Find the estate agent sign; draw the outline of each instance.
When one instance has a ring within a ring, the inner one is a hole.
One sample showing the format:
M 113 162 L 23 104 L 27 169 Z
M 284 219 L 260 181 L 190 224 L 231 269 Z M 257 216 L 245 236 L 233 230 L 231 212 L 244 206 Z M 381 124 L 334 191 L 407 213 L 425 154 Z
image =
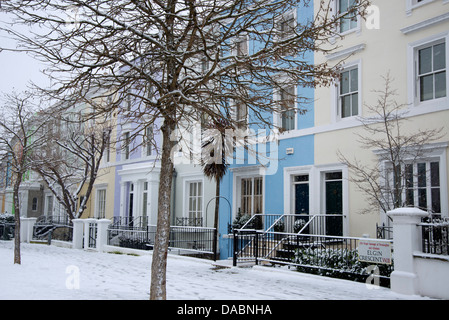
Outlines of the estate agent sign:
M 391 243 L 389 242 L 375 240 L 369 239 L 364 240 L 359 240 L 358 251 L 358 260 L 361 261 L 379 264 L 391 264 L 392 260 L 391 253 Z

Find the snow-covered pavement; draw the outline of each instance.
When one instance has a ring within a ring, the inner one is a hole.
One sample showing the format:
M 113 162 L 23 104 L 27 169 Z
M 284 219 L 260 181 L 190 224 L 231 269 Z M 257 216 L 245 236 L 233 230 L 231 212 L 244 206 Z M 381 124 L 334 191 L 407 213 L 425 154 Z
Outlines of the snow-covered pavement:
M 149 299 L 151 254 L 136 256 L 93 252 L 36 244 L 22 244 L 22 265 L 13 265 L 13 241 L 0 241 L 0 299 L 51 299 L 68 300 L 81 299 L 85 300 L 98 299 Z M 428 299 L 424 297 L 399 295 L 386 288 L 369 289 L 366 284 L 305 274 L 277 268 L 260 267 L 246 268 L 230 268 L 226 269 L 213 267 L 212 261 L 169 255 L 167 275 L 167 298 L 175 300 L 266 300 L 279 299 L 283 300 L 328 299 L 362 300 L 369 299 L 397 300 L 404 299 Z

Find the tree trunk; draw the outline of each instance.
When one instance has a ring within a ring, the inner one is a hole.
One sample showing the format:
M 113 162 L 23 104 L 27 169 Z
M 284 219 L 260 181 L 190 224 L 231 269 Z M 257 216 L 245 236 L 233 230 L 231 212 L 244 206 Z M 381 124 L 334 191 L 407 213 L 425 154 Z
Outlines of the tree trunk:
M 14 242 L 14 264 L 21 264 L 20 242 L 20 212 L 19 193 L 20 181 L 18 181 L 22 178 L 17 177 L 18 180 L 16 181 L 14 185 L 13 196 L 13 200 L 15 220 Z
M 159 186 L 158 207 L 158 214 L 154 248 L 152 258 L 150 297 L 151 300 L 166 300 L 166 270 L 170 231 L 170 210 L 173 170 L 174 166 L 170 158 L 171 151 L 175 143 L 170 140 L 170 136 L 175 127 L 174 123 L 166 120 L 161 128 L 163 139 L 161 162 L 161 166 Z

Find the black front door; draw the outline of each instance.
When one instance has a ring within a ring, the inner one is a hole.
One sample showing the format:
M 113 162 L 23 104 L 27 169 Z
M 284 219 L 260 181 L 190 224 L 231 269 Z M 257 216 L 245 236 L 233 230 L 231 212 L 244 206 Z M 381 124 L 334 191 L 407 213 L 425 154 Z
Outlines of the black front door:
M 326 173 L 325 190 L 325 202 L 326 208 L 325 212 L 327 216 L 326 217 L 326 235 L 343 236 L 343 199 L 342 176 L 341 172 L 334 172 L 332 173 Z
M 306 217 L 305 215 L 309 215 L 309 190 L 308 175 L 303 175 L 299 176 L 294 176 L 294 184 L 295 200 L 294 211 L 295 215 L 299 215 L 295 219 L 293 230 L 295 234 L 300 231 L 304 225 L 308 222 L 309 218 L 308 216 Z M 308 232 L 308 227 L 301 232 L 307 234 Z

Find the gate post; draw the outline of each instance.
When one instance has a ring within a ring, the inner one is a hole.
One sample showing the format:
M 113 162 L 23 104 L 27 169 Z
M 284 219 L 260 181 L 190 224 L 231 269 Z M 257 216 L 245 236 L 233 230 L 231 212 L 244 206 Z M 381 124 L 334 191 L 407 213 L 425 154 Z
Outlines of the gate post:
M 416 208 L 398 208 L 386 213 L 393 219 L 393 234 L 394 256 L 394 270 L 391 275 L 391 289 L 396 292 L 404 294 L 413 295 L 419 294 L 417 277 L 414 264 L 413 252 L 420 251 L 419 247 L 421 243 L 421 233 L 418 225 L 421 221 L 421 218 L 427 216 L 429 213 Z
M 33 229 L 36 222 L 37 218 L 31 217 L 33 218 L 28 218 L 20 217 L 21 228 L 20 229 L 20 234 L 21 242 L 25 242 L 28 243 L 32 240 L 33 234 Z
M 108 227 L 111 223 L 112 222 L 108 219 L 101 219 L 97 221 L 97 233 L 96 244 L 96 248 L 99 252 L 103 251 L 103 247 L 107 244 L 107 240 L 108 238 L 107 233 Z
M 233 231 L 233 266 L 235 267 L 237 266 L 237 262 L 238 246 L 238 242 L 237 233 L 235 229 Z
M 82 249 L 83 247 L 83 220 L 81 219 L 73 219 L 72 222 L 73 226 L 73 230 L 72 245 L 73 249 Z

